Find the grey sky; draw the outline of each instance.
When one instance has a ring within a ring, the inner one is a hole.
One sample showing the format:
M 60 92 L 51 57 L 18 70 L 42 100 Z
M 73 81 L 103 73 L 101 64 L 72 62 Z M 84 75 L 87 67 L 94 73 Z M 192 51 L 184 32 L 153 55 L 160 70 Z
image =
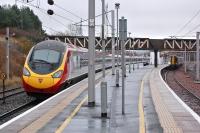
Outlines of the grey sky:
M 128 19 L 128 31 L 132 32 L 131 36 L 138 37 L 161 38 L 165 38 L 171 35 L 175 35 L 180 28 L 193 16 L 200 10 L 200 0 L 107 0 L 108 5 L 110 10 L 114 9 L 114 3 L 119 2 L 120 4 L 119 17 L 123 16 Z M 88 0 L 54 0 L 56 4 L 78 15 L 85 19 L 88 18 Z M 66 31 L 67 25 L 72 23 L 55 15 L 51 17 L 42 13 L 38 9 L 31 7 L 34 11 L 39 17 L 42 21 L 44 26 L 50 27 L 57 31 Z M 60 9 L 53 6 L 49 6 L 47 3 L 47 0 L 40 0 L 40 7 L 47 10 L 49 8 L 54 9 L 55 13 L 66 17 L 71 19 L 76 22 L 81 20 L 71 15 Z M 196 26 L 200 24 L 200 13 L 182 32 L 176 35 L 181 35 L 185 34 Z M 101 0 L 96 0 L 96 14 L 101 14 Z M 14 4 L 15 0 L 0 0 L 0 4 Z M 189 36 L 194 36 L 196 31 L 200 30 L 200 27 L 190 33 Z M 55 32 L 44 27 L 50 34 Z M 101 18 L 98 18 L 96 22 L 99 24 L 101 23 Z M 66 25 L 64 26 L 53 19 L 55 19 L 59 21 Z M 85 34 L 87 32 L 87 27 L 83 28 Z M 36 5 L 37 0 L 31 3 Z M 101 30 L 97 27 L 97 33 Z M 22 5 L 19 1 L 17 5 Z

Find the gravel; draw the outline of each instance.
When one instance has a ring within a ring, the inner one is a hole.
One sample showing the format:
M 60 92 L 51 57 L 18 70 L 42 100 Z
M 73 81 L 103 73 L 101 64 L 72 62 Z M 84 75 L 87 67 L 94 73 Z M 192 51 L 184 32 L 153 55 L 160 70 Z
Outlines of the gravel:
M 20 94 L 10 97 L 5 100 L 5 103 L 2 102 L 4 101 L 0 101 L 0 115 L 1 115 L 16 108 L 21 106 L 34 100 L 36 99 L 34 98 L 29 96 L 25 93 L 21 93 L 23 94 Z M 0 124 L 2 124 L 12 118 L 27 110 L 26 108 L 24 111 L 19 112 L 19 113 L 12 116 L 4 120 L 0 120 Z

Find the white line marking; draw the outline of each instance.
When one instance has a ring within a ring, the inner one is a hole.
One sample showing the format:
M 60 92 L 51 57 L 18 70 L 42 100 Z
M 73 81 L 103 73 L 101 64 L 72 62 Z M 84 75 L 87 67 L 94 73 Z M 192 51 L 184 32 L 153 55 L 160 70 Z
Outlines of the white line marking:
M 162 81 L 168 89 L 178 101 L 181 105 L 182 104 L 183 107 L 197 120 L 200 125 L 200 119 L 199 115 L 192 110 L 189 106 L 178 97 L 174 91 L 172 91 L 172 90 L 166 83 L 163 79 L 161 75 L 161 71 L 163 68 L 159 70 L 159 75 Z

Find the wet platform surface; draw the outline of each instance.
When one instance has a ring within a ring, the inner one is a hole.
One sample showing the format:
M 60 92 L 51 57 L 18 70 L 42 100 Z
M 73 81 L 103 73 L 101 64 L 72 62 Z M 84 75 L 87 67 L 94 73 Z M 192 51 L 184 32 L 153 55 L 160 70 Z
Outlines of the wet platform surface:
M 101 118 L 101 105 L 100 100 L 101 102 L 100 96 L 101 92 L 100 91 L 100 83 L 96 85 L 96 107 L 92 108 L 87 107 L 87 103 L 86 101 L 80 109 L 80 110 L 76 115 L 71 121 L 69 124 L 65 125 L 65 126 L 62 130 L 63 132 L 82 133 L 118 133 L 127 132 L 125 133 L 139 132 L 139 122 L 138 103 L 140 88 L 140 84 L 142 79 L 145 74 L 151 70 L 151 68 L 146 68 L 142 69 L 139 69 L 132 73 L 127 73 L 126 81 L 125 100 L 125 115 L 122 115 L 122 98 L 121 93 L 122 89 L 120 85 L 120 87 L 115 87 L 115 76 L 109 75 L 105 78 L 108 84 L 108 117 L 106 118 Z M 46 126 L 39 130 L 39 132 L 54 132 L 57 128 L 60 125 L 57 123 L 64 123 L 64 121 L 60 121 L 66 118 L 68 118 L 64 114 L 70 109 L 65 109 L 67 110 L 63 111 L 63 116 L 62 114 L 55 118 L 53 122 L 48 123 Z M 53 126 L 53 125 L 57 125 L 58 126 Z

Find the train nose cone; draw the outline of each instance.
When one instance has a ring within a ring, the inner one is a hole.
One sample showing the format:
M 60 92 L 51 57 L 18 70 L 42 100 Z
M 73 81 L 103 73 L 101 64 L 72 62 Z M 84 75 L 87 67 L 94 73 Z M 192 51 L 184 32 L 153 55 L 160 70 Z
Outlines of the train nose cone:
M 42 89 L 49 88 L 53 86 L 54 84 L 53 79 L 49 77 L 29 77 L 28 84 L 29 82 L 29 85 L 35 88 Z

